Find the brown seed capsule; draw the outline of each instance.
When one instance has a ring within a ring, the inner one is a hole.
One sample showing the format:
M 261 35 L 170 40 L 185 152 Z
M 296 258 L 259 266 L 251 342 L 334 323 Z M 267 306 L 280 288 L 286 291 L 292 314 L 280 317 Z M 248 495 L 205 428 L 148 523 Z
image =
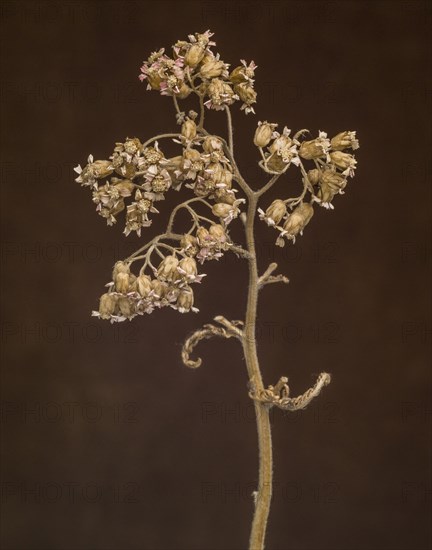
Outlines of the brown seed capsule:
M 309 182 L 314 186 L 318 184 L 320 179 L 320 171 L 317 169 L 311 169 L 313 170 L 309 170 L 307 174 Z
M 129 274 L 130 273 L 130 269 L 129 265 L 125 262 L 121 261 L 117 261 L 114 266 L 112 276 L 114 282 L 115 279 L 117 274 L 120 273 L 125 273 Z
M 278 225 L 287 213 L 287 209 L 285 204 L 283 200 L 277 199 L 276 198 L 266 210 L 265 215 L 266 220 L 269 225 Z
M 327 135 L 322 132 L 319 137 L 313 140 L 307 141 L 302 142 L 299 149 L 298 154 L 303 158 L 307 160 L 316 159 L 325 156 L 329 146 L 329 140 L 325 136 Z
M 184 58 L 185 64 L 191 67 L 196 67 L 200 63 L 204 56 L 205 52 L 205 48 L 198 44 L 193 44 L 189 49 Z
M 181 289 L 179 294 L 177 298 L 177 306 L 178 310 L 182 313 L 188 312 L 192 309 L 194 302 L 194 297 L 193 290 L 188 286 L 186 286 Z
M 293 140 L 287 135 L 282 134 L 275 139 L 274 140 L 268 148 L 269 152 L 272 153 L 277 153 L 284 149 L 289 149 L 293 144 Z
M 134 189 L 134 185 L 130 180 L 124 179 L 126 180 L 118 180 L 120 181 L 114 185 L 115 189 L 119 192 L 122 197 L 127 197 L 131 196 Z
M 224 169 L 222 164 L 217 162 L 218 163 L 210 163 L 206 169 L 206 170 L 205 174 L 207 178 L 212 179 L 215 183 L 219 183 L 223 175 L 224 171 Z
M 212 224 L 209 229 L 209 233 L 212 238 L 217 241 L 221 243 L 226 242 L 227 238 L 225 229 L 222 225 L 218 224 Z
M 173 255 L 169 255 L 164 258 L 160 264 L 157 271 L 158 277 L 162 280 L 175 281 L 178 277 L 178 273 L 177 269 L 179 262 L 178 258 Z
M 220 150 L 223 148 L 223 144 L 221 140 L 216 137 L 212 136 L 207 136 L 204 140 L 202 144 L 202 149 L 203 147 L 204 152 L 209 153 Z
M 158 297 L 158 298 L 162 298 L 166 295 L 167 289 L 168 288 L 166 284 L 158 279 L 152 279 L 151 283 L 151 287 L 154 295 Z
M 184 82 L 181 83 L 179 91 L 176 95 L 178 98 L 183 99 L 184 99 L 189 96 L 192 91 L 192 88 L 191 88 Z
M 116 291 L 120 293 L 124 293 L 124 294 L 128 292 L 130 283 L 130 277 L 129 273 L 119 272 L 116 276 L 114 280 L 115 286 Z
M 113 173 L 114 168 L 112 164 L 111 161 L 101 160 L 95 160 L 90 166 L 93 172 L 95 178 L 103 178 Z
M 281 172 L 286 168 L 287 164 L 283 162 L 282 157 L 278 155 L 273 153 L 266 164 L 266 165 L 269 169 L 275 172 Z
M 181 274 L 190 277 L 195 277 L 197 274 L 197 268 L 196 261 L 191 257 L 186 257 L 188 258 L 184 258 L 179 262 L 178 269 Z
M 338 134 L 331 139 L 331 145 L 332 149 L 336 151 L 341 150 L 348 148 L 356 149 L 359 147 L 359 143 L 356 137 L 356 131 L 345 131 Z
M 330 187 L 325 183 L 321 183 L 317 193 L 317 196 L 321 201 L 325 205 L 330 205 L 331 202 L 336 194 L 336 191 Z
M 134 305 L 130 300 L 128 297 L 124 297 L 122 296 L 118 298 L 117 306 L 120 311 L 121 315 L 127 318 L 131 317 L 133 315 L 134 311 Z
M 337 193 L 345 188 L 347 184 L 346 178 L 342 175 L 334 170 L 326 169 L 321 173 L 320 178 L 320 182 L 328 187 L 333 190 Z
M 295 241 L 295 237 L 300 233 L 301 234 L 306 225 L 307 225 L 313 216 L 314 212 L 312 205 L 308 203 L 302 203 L 296 207 L 292 213 L 290 214 L 283 227 L 283 229 L 287 232 L 286 235 L 288 239 Z
M 242 65 L 233 69 L 229 76 L 230 81 L 234 84 L 238 84 L 247 82 L 248 80 L 246 76 L 245 75 L 245 67 Z
M 224 185 L 226 189 L 231 189 L 232 185 L 233 174 L 230 170 L 224 169 L 221 174 L 219 179 L 218 184 L 222 184 Z
M 172 157 L 164 160 L 161 163 L 165 169 L 169 171 L 170 172 L 172 171 L 180 168 L 182 164 L 183 160 L 183 156 L 179 155 L 179 156 Z
M 357 162 L 355 158 L 351 154 L 345 153 L 341 151 L 335 151 L 330 153 L 330 157 L 333 164 L 338 168 L 342 170 L 354 170 L 356 166 Z
M 246 83 L 242 83 L 235 85 L 234 90 L 238 95 L 243 102 L 249 105 L 256 102 L 257 94 L 250 84 Z
M 197 229 L 196 233 L 196 237 L 198 242 L 200 246 L 206 246 L 212 240 L 209 232 L 205 227 L 201 226 Z
M 105 293 L 100 297 L 99 310 L 100 317 L 103 319 L 109 319 L 114 312 L 117 304 L 117 296 L 111 293 Z
M 197 133 L 197 129 L 196 125 L 194 121 L 190 119 L 188 119 L 182 124 L 181 133 L 187 140 L 191 140 L 195 138 Z
M 153 90 L 160 90 L 160 85 L 162 81 L 162 79 L 156 70 L 149 70 L 147 74 L 147 80 Z
M 230 204 L 224 203 L 216 203 L 212 208 L 212 213 L 216 216 L 220 218 L 224 218 L 228 216 L 232 211 L 234 207 Z
M 220 188 L 216 188 L 213 193 L 214 200 L 219 203 L 222 202 L 226 202 L 224 203 L 233 205 L 236 199 L 234 193 L 230 192 L 224 187 Z
M 197 238 L 195 236 L 188 234 L 184 234 L 186 235 L 183 235 L 180 241 L 180 245 L 184 251 L 188 256 L 195 256 L 198 252 L 199 250 Z
M 143 274 L 138 277 L 137 276 L 136 284 L 136 288 L 138 292 L 143 298 L 147 297 L 152 289 L 150 276 L 149 278 L 146 274 Z
M 254 144 L 258 147 L 264 147 L 268 145 L 271 140 L 277 124 L 265 122 L 258 122 L 258 126 L 255 132 L 254 139 Z
M 201 77 L 208 79 L 219 77 L 223 73 L 225 69 L 225 65 L 223 61 L 217 60 L 213 58 L 207 61 L 203 60 L 203 64 L 202 64 L 199 72 Z

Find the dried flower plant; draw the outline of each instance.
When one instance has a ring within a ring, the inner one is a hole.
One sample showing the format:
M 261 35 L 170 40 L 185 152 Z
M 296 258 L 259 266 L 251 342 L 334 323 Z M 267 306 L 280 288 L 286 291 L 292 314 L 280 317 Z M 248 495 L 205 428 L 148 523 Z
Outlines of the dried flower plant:
M 321 130 L 314 139 L 305 140 L 308 129 L 293 133 L 285 126 L 280 133 L 277 123 L 258 122 L 253 141 L 260 154 L 259 166 L 269 176 L 266 183 L 255 191 L 241 174 L 235 159 L 231 107 L 238 102 L 246 114 L 253 113 L 257 95 L 254 89 L 255 63 L 243 61 L 232 70 L 212 49 L 215 45 L 210 31 L 192 35 L 173 44 L 171 57 L 162 49 L 153 53 L 143 64 L 139 78 L 150 89 L 172 98 L 180 131 L 155 136 L 143 142 L 137 138 L 129 138 L 116 144 L 109 160 L 95 160 L 91 154 L 84 168 L 76 167 L 77 182 L 91 189 L 97 212 L 111 225 L 115 224 L 121 212 L 125 211 L 125 236 L 135 231 L 139 236 L 159 211 L 156 206 L 172 188 L 178 192 L 184 184 L 191 196 L 176 206 L 171 212 L 164 232 L 155 236 L 130 256 L 114 265 L 111 279 L 94 315 L 112 322 L 121 322 L 168 306 L 181 313 L 196 312 L 193 285 L 201 282 L 205 274 L 200 271 L 205 262 L 218 259 L 231 252 L 249 263 L 249 280 L 246 315 L 243 320 L 228 320 L 222 316 L 214 317 L 215 324 L 206 324 L 187 339 L 182 350 L 182 360 L 187 367 L 198 368 L 202 359 L 191 359 L 191 352 L 201 340 L 214 337 L 237 338 L 242 345 L 247 365 L 249 395 L 255 406 L 259 448 L 259 483 L 253 495 L 255 507 L 250 538 L 250 549 L 263 549 L 272 492 L 272 452 L 269 410 L 275 406 L 292 412 L 305 408 L 330 380 L 330 374 L 321 373 L 314 386 L 298 397 L 291 397 L 287 377 L 281 377 L 275 385 L 264 386 L 258 360 L 255 334 L 259 291 L 269 283 L 288 283 L 286 276 L 274 274 L 278 264 L 272 263 L 259 276 L 255 249 L 254 226 L 256 215 L 276 233 L 275 245 L 283 247 L 288 240 L 294 243 L 312 219 L 316 206 L 332 210 L 335 197 L 343 193 L 356 168 L 356 159 L 347 150 L 359 148 L 355 131 L 343 131 L 331 139 Z M 298 167 L 303 188 L 299 196 L 276 199 L 264 209 L 258 208 L 259 201 L 287 171 L 291 166 Z M 228 140 L 213 134 L 204 128 L 206 108 L 226 112 Z M 235 220 L 244 225 L 246 248 L 237 244 L 230 238 L 229 227 Z M 199 112 L 180 110 L 179 101 L 193 94 L 198 98 Z M 181 231 L 174 231 L 177 214 L 184 210 L 190 215 L 190 227 Z M 160 143 L 172 139 L 179 147 L 179 155 L 167 158 Z

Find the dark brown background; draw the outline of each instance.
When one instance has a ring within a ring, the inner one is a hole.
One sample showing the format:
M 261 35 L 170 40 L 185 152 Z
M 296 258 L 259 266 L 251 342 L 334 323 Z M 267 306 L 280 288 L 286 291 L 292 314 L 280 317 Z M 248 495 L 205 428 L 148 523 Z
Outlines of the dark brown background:
M 257 117 L 235 111 L 237 159 L 247 178 L 259 187 L 264 181 L 251 140 L 257 119 L 275 121 L 294 129 L 357 130 L 361 143 L 358 172 L 344 195 L 336 199 L 334 213 L 320 209 L 296 246 L 275 250 L 273 231 L 257 223 L 261 270 L 274 258 L 292 281 L 288 287 L 270 286 L 262 294 L 259 313 L 259 354 L 267 384 L 286 374 L 295 393 L 304 391 L 322 369 L 333 373 L 333 382 L 303 414 L 273 416 L 276 490 L 269 524 L 268 549 L 301 550 L 424 550 L 430 547 L 430 323 L 429 318 L 430 80 L 428 75 L 430 7 L 423 1 L 386 2 L 40 2 L 2 2 L 2 234 L 3 350 L 2 547 L 6 550 L 47 550 L 242 549 L 247 543 L 257 471 L 256 435 L 242 354 L 237 342 L 209 342 L 199 347 L 205 363 L 197 372 L 188 371 L 179 361 L 180 344 L 191 331 L 221 312 L 229 318 L 243 317 L 247 272 L 244 262 L 230 258 L 204 267 L 209 276 L 196 292 L 200 314 L 183 316 L 166 310 L 118 327 L 90 318 L 115 260 L 126 256 L 140 240 L 122 237 L 121 226 L 109 229 L 95 213 L 88 192 L 73 181 L 72 167 L 85 161 L 89 152 L 106 159 L 116 141 L 135 135 L 144 138 L 176 128 L 171 101 L 146 91 L 137 78 L 140 65 L 150 52 L 194 32 L 212 29 L 223 59 L 235 65 L 241 58 L 257 62 Z M 295 171 L 277 185 L 265 202 L 289 192 L 298 177 Z M 218 130 L 220 115 L 212 113 L 208 123 Z

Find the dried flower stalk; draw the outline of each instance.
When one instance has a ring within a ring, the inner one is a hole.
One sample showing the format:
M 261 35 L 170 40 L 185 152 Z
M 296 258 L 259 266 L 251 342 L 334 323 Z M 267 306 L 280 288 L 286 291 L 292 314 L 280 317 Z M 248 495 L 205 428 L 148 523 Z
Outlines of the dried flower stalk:
M 254 89 L 255 63 L 243 61 L 232 70 L 213 50 L 212 32 L 206 31 L 176 42 L 169 57 L 163 48 L 151 54 L 141 68 L 140 78 L 149 88 L 173 99 L 179 131 L 161 134 L 143 142 L 137 138 L 129 138 L 116 144 L 109 160 L 95 160 L 91 154 L 85 167 L 76 166 L 77 182 L 91 189 L 97 212 L 111 225 L 115 224 L 120 213 L 126 211 L 125 234 L 138 233 L 152 224 L 152 216 L 159 213 L 156 206 L 172 188 L 178 192 L 183 186 L 191 191 L 192 196 L 177 205 L 171 212 L 164 233 L 155 236 L 130 256 L 114 265 L 111 279 L 94 315 L 112 322 L 121 322 L 163 307 L 171 307 L 182 313 L 197 311 L 192 286 L 201 282 L 205 274 L 199 272 L 199 267 L 209 260 L 217 260 L 226 253 L 233 253 L 249 263 L 249 280 L 246 315 L 244 321 L 230 321 L 220 315 L 214 318 L 216 325 L 206 324 L 186 339 L 182 351 L 182 360 L 187 367 L 198 368 L 202 359 L 192 359 L 191 355 L 198 342 L 212 337 L 237 338 L 243 346 L 249 381 L 249 396 L 254 402 L 257 423 L 259 452 L 259 483 L 254 495 L 255 509 L 250 538 L 250 550 L 263 550 L 272 492 L 272 450 L 269 411 L 273 405 L 292 412 L 306 407 L 330 381 L 330 374 L 321 373 L 314 386 L 298 397 L 291 397 L 287 377 L 281 377 L 275 386 L 264 387 L 256 346 L 256 326 L 258 294 L 267 284 L 289 281 L 283 274 L 274 275 L 278 264 L 272 263 L 259 276 L 255 248 L 254 225 L 257 216 L 276 232 L 276 246 L 284 246 L 287 240 L 294 243 L 311 221 L 316 205 L 332 210 L 334 197 L 343 193 L 356 168 L 356 159 L 346 150 L 359 148 L 356 132 L 350 131 L 340 132 L 330 140 L 322 130 L 314 139 L 302 139 L 309 130 L 301 130 L 294 134 L 285 126 L 281 132 L 277 131 L 278 124 L 259 120 L 253 140 L 260 154 L 259 167 L 270 176 L 265 184 L 255 191 L 241 174 L 235 159 L 231 106 L 240 101 L 244 113 L 253 113 L 257 95 Z M 265 210 L 257 207 L 261 198 L 292 166 L 299 168 L 303 187 L 299 196 L 275 199 Z M 226 112 L 227 139 L 208 132 L 204 127 L 206 109 Z M 228 226 L 238 218 L 244 223 L 246 248 L 232 242 Z M 178 156 L 167 159 L 159 143 L 170 138 L 181 147 Z M 199 112 L 181 110 L 178 102 L 192 94 L 198 97 Z M 190 217 L 190 226 L 180 232 L 173 231 L 179 211 L 186 211 Z M 312 163 L 307 170 L 304 161 Z

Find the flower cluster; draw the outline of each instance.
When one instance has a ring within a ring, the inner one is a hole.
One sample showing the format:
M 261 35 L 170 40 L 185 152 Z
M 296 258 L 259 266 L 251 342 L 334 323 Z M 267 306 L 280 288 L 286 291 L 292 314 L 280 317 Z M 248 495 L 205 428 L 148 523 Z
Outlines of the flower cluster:
M 107 284 L 108 290 L 100 298 L 99 311 L 93 311 L 93 315 L 103 319 L 108 319 L 112 322 L 120 322 L 146 313 L 150 313 L 156 309 L 168 306 L 181 312 L 198 311 L 194 306 L 194 295 L 190 283 L 201 282 L 202 275 L 197 274 L 196 262 L 193 258 L 185 256 L 179 260 L 176 255 L 168 255 L 161 262 L 158 268 L 155 268 L 153 277 L 143 273 L 135 275 L 131 272 L 129 263 L 121 261 L 117 262 L 114 267 L 111 282 Z
M 156 251 L 160 254 L 157 244 L 149 248 L 145 256 L 145 261 L 137 276 L 132 273 L 131 268 L 134 258 L 128 261 L 120 261 L 115 264 L 112 275 L 112 281 L 107 284 L 108 290 L 100 297 L 99 310 L 92 312 L 94 316 L 114 322 L 120 322 L 168 306 L 182 313 L 199 311 L 194 305 L 194 294 L 190 285 L 194 283 L 200 283 L 205 274 L 198 274 L 197 261 L 201 264 L 208 260 L 219 259 L 232 244 L 225 228 L 219 224 L 211 224 L 207 229 L 204 225 L 198 226 L 194 232 L 184 234 L 176 248 L 162 244 L 171 250 L 171 254 L 164 256 L 156 268 L 151 262 L 151 254 Z M 146 269 L 152 274 L 145 273 Z
M 158 213 L 155 203 L 164 199 L 167 192 L 171 187 L 179 191 L 183 183 L 193 191 L 194 195 L 215 202 L 208 205 L 214 215 L 226 225 L 232 221 L 240 212 L 239 206 L 245 199 L 236 199 L 237 189 L 233 188 L 234 173 L 230 162 L 224 154 L 222 140 L 212 136 L 198 136 L 195 122 L 190 117 L 183 122 L 179 140 L 173 140 L 183 145 L 182 155 L 167 159 L 156 141 L 150 146 L 144 146 L 138 138 L 128 139 L 123 143 L 117 143 L 113 153 L 108 160 L 94 160 L 91 154 L 88 159 L 88 164 L 83 168 L 79 165 L 74 169 L 78 174 L 76 181 L 92 189 L 97 212 L 106 219 L 109 226 L 116 223 L 118 214 L 126 209 L 126 226 L 124 231 L 126 235 L 134 231 L 140 236 L 142 228 L 150 226 L 152 222 L 148 215 Z M 125 199 L 132 196 L 133 200 L 126 208 Z
M 248 64 L 245 60 L 241 60 L 241 64 L 229 72 L 230 65 L 221 60 L 219 53 L 214 53 L 211 48 L 217 44 L 209 39 L 214 35 L 208 30 L 203 33 L 196 33 L 188 36 L 188 41 L 177 41 L 172 47 L 172 58 L 167 55 L 164 48 L 152 53 L 141 67 L 140 81 L 147 81 L 147 89 L 159 91 L 163 95 L 174 96 L 180 99 L 186 98 L 192 91 L 207 100 L 203 103 L 210 109 L 221 110 L 239 100 L 243 102 L 241 108 L 247 114 L 254 111 L 252 106 L 256 101 L 257 94 L 254 88 L 254 78 L 256 66 L 253 60 Z
M 353 177 L 357 161 L 352 154 L 345 152 L 345 149 L 357 149 L 359 144 L 354 131 L 343 131 L 330 140 L 325 132 L 320 131 L 318 137 L 314 139 L 300 142 L 298 138 L 306 131 L 302 131 L 291 138 L 290 131 L 286 126 L 281 135 L 275 130 L 277 124 L 265 122 L 259 122 L 255 133 L 254 142 L 260 149 L 263 158 L 259 165 L 266 171 L 275 174 L 283 173 L 291 163 L 300 167 L 303 179 L 303 192 L 298 198 L 277 199 L 272 202 L 265 212 L 261 209 L 258 210 L 260 218 L 268 225 L 276 228 L 280 232 L 276 241 L 277 246 L 284 246 L 284 238 L 295 242 L 297 235 L 302 235 L 304 229 L 314 214 L 313 203 L 317 203 L 324 208 L 333 209 L 332 201 L 337 194 L 343 194 L 349 177 Z M 314 161 L 315 167 L 307 172 L 303 166 L 302 160 Z M 309 192 L 310 203 L 304 199 Z M 263 152 L 263 147 L 267 147 L 267 151 Z

